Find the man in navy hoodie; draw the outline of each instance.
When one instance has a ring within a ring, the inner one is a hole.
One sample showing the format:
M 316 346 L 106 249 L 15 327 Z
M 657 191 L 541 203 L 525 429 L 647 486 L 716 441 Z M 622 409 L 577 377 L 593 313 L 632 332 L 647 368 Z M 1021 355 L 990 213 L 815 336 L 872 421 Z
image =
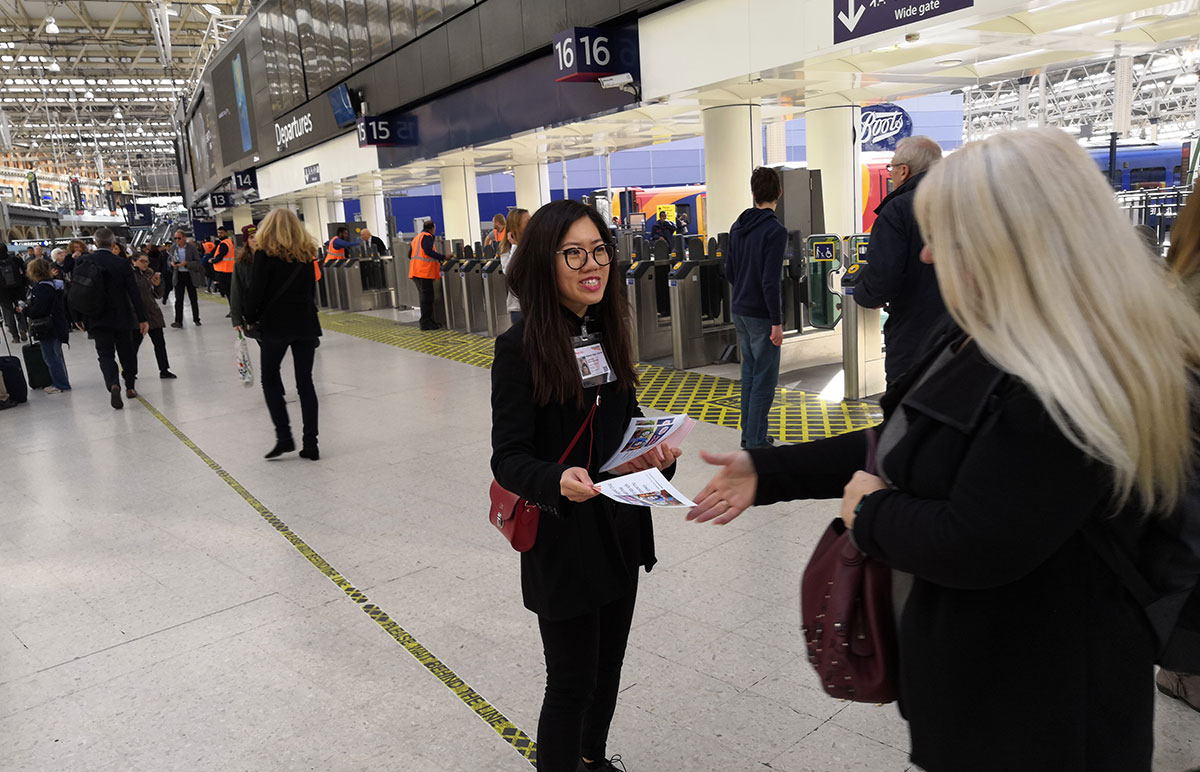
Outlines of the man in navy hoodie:
M 775 209 L 783 190 L 777 170 L 760 166 L 751 175 L 751 189 L 755 206 L 744 211 L 730 230 L 724 274 L 733 286 L 732 311 L 738 339 L 741 362 L 741 444 L 743 448 L 765 447 L 773 441 L 767 434 L 767 419 L 777 385 L 782 337 L 781 278 L 788 232 L 775 216 Z

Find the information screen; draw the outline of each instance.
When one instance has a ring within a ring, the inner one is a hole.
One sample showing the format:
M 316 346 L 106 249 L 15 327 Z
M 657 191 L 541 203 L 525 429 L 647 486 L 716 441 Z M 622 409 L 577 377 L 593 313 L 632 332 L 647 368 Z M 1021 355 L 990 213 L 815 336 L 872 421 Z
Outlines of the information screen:
M 213 70 L 213 92 L 223 165 L 229 165 L 255 152 L 253 104 L 250 95 L 246 47 L 244 41 L 239 41 L 224 59 Z

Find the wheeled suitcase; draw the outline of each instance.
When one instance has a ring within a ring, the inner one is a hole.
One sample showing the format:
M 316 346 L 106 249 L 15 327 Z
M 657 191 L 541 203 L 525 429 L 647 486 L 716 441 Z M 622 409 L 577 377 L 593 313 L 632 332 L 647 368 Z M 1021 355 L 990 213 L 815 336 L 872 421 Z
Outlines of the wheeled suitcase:
M 34 389 L 41 389 L 52 385 L 52 379 L 47 365 L 42 354 L 40 345 L 30 343 L 22 346 L 22 356 L 28 376 L 29 386 Z
M 0 356 L 0 375 L 3 379 L 5 389 L 9 394 L 9 399 L 15 402 L 22 403 L 27 402 L 28 392 L 20 359 L 12 355 L 11 349 L 8 345 L 7 335 L 5 339 L 8 356 Z

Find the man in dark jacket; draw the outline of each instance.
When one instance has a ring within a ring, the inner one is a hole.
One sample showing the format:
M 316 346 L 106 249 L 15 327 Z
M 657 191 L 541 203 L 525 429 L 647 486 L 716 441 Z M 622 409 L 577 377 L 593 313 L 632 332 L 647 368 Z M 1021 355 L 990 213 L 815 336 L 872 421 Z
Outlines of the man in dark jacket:
M 24 261 L 20 252 L 10 253 L 6 244 L 0 242 L 0 312 L 9 335 L 14 343 L 19 343 L 28 338 L 28 324 L 24 316 L 15 313 L 15 303 L 24 299 L 27 285 Z
M 94 342 L 106 387 L 110 393 L 110 403 L 115 410 L 123 408 L 117 362 L 119 357 L 121 373 L 125 377 L 127 398 L 136 398 L 135 383 L 137 368 L 133 335 L 145 335 L 148 331 L 147 314 L 133 274 L 133 269 L 129 261 L 113 253 L 115 239 L 111 230 L 101 227 L 92 235 L 96 250 L 80 258 L 78 270 L 89 261 L 98 264 L 102 270 L 104 295 L 103 310 L 92 316 L 87 316 L 80 321 L 80 326 Z
M 782 268 L 788 232 L 775 216 L 775 209 L 782 192 L 780 176 L 774 169 L 761 167 L 753 171 L 750 184 L 755 206 L 744 211 L 730 230 L 728 254 L 725 260 L 725 276 L 733 286 L 732 310 L 741 360 L 741 402 L 742 448 L 764 447 L 772 442 L 767 433 L 767 419 L 777 385 L 782 337 L 782 307 L 781 290 Z
M 946 313 L 933 265 L 922 263 L 919 258 L 924 245 L 914 214 L 914 193 L 930 167 L 942 158 L 942 149 L 931 139 L 921 135 L 899 140 L 889 168 L 894 188 L 875 211 L 877 218 L 872 228 L 867 254 L 867 264 L 853 295 L 854 300 L 865 308 L 877 308 L 887 305 L 888 317 L 884 327 L 886 350 L 885 365 L 886 381 L 889 386 L 921 357 L 923 344 Z

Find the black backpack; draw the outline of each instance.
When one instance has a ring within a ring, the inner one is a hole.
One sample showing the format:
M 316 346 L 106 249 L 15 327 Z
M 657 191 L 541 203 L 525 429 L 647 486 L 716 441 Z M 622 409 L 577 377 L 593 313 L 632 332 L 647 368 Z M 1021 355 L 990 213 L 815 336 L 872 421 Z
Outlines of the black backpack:
M 15 288 L 19 286 L 21 277 L 18 269 L 12 258 L 6 254 L 0 255 L 0 285 L 7 289 Z
M 73 313 L 88 317 L 100 316 L 104 312 L 106 302 L 105 281 L 105 269 L 93 259 L 84 258 L 77 263 L 72 275 L 72 281 L 68 295 L 68 302 Z
M 1169 670 L 1200 675 L 1200 471 L 1199 469 L 1179 507 L 1171 518 L 1151 520 L 1141 542 L 1139 559 L 1136 563 L 1110 539 L 1103 535 L 1099 523 L 1084 529 L 1092 545 L 1118 576 L 1142 608 L 1156 635 L 1158 646 L 1156 663 Z

